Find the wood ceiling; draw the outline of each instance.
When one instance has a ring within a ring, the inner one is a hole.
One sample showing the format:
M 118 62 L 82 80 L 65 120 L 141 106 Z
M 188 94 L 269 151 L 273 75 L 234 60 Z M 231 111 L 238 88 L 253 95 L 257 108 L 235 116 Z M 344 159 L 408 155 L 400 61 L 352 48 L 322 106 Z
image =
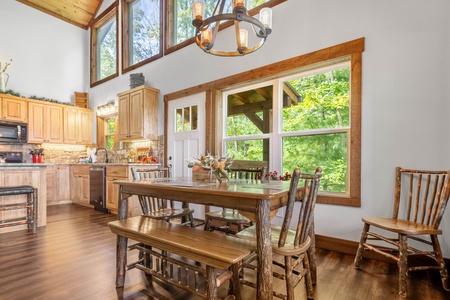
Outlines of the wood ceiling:
M 95 17 L 103 1 L 104 0 L 17 0 L 17 1 L 29 6 L 74 25 L 87 30 Z

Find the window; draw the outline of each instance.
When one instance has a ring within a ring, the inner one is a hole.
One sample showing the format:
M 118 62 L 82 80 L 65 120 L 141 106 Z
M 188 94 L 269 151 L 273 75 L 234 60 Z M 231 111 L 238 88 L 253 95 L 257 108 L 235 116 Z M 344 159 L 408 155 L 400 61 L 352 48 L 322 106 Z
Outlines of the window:
M 352 165 L 351 154 L 351 95 L 350 91 L 351 81 L 351 64 L 348 58 L 342 62 L 302 72 L 223 93 L 224 109 L 224 125 L 223 152 L 235 159 L 268 161 L 272 169 L 282 173 L 291 172 L 298 166 L 302 172 L 313 173 L 319 165 L 323 170 L 324 176 L 322 177 L 320 189 L 322 197 L 325 195 L 337 198 L 351 198 L 351 182 L 350 178 Z
M 123 54 L 122 59 L 123 67 L 123 73 L 127 72 L 156 59 L 162 56 L 162 31 L 161 27 L 162 13 L 162 6 L 163 0 L 122 0 L 122 15 L 123 19 L 122 26 L 122 44 Z
M 198 106 L 196 105 L 192 105 L 194 106 L 189 106 L 176 109 L 176 132 L 182 132 L 194 130 L 197 130 L 198 112 Z
M 361 115 L 362 93 L 362 54 L 364 50 L 364 38 L 357 39 L 302 55 L 203 84 L 199 90 L 198 86 L 165 95 L 165 110 L 167 111 L 169 101 L 206 91 L 206 118 L 207 126 L 205 146 L 213 153 L 231 154 L 237 159 L 268 160 L 272 170 L 280 171 L 284 167 L 291 169 L 288 151 L 282 144 L 290 142 L 306 145 L 313 145 L 321 137 L 329 142 L 326 147 L 348 145 L 344 151 L 336 151 L 334 159 L 322 160 L 321 167 L 328 166 L 337 161 L 337 165 L 345 165 L 345 171 L 341 172 L 341 179 L 329 178 L 322 188 L 328 191 L 319 193 L 317 202 L 321 203 L 361 207 Z M 321 122 L 314 123 L 315 127 L 306 127 L 302 124 L 288 125 L 289 120 L 296 120 L 294 113 L 289 107 L 300 106 L 295 113 L 300 113 L 299 117 L 308 117 L 306 92 L 311 93 L 309 81 L 314 82 L 317 78 L 322 80 L 321 90 L 330 92 L 322 93 L 322 98 L 337 94 L 343 102 L 338 101 L 334 108 L 315 106 L 315 112 L 320 118 Z M 237 127 L 233 128 L 233 122 L 245 122 L 244 131 L 237 131 Z M 312 161 L 311 166 L 318 163 Z M 331 84 L 326 82 L 331 79 Z M 244 88 L 243 83 L 248 83 Z
M 195 33 L 195 28 L 192 24 L 192 0 L 166 0 L 167 2 L 166 49 L 173 47 L 172 51 L 194 42 L 193 38 Z M 272 7 L 286 0 L 247 0 L 246 6 L 247 6 L 250 15 L 256 15 L 264 3 L 268 7 Z M 205 16 L 210 16 L 214 10 L 217 0 L 205 0 Z M 228 0 L 225 5 L 224 12 L 232 13 L 232 0 Z M 231 25 L 231 21 L 227 23 Z M 223 28 L 227 28 L 226 24 Z M 178 48 L 174 47 L 180 45 Z M 171 49 L 167 52 L 170 53 Z
M 92 87 L 118 76 L 118 56 L 117 52 L 118 44 L 118 30 L 117 7 L 117 3 L 114 3 L 103 13 L 96 19 L 91 27 L 91 72 L 90 76 L 91 80 L 91 87 Z
M 115 145 L 117 140 L 116 135 L 117 121 L 117 117 L 111 117 L 105 120 L 105 148 L 109 150 L 113 149 Z

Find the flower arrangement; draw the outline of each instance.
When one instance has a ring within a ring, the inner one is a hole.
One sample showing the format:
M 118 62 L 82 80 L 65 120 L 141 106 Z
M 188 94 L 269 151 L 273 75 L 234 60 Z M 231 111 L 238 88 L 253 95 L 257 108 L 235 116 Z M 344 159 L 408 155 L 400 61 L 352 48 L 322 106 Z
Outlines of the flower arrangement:
M 272 171 L 266 174 L 266 179 L 273 180 L 287 181 L 291 179 L 292 175 L 288 172 L 287 171 L 284 175 L 280 175 L 276 172 L 278 171 Z
M 192 159 L 188 161 L 188 167 L 195 171 L 210 170 L 211 173 L 214 174 L 219 182 L 220 184 L 222 181 L 221 177 L 228 179 L 228 175 L 226 171 L 229 170 L 233 160 L 229 157 L 223 157 L 213 156 L 209 153 L 206 155 L 202 155 L 196 158 L 192 158 Z
M 0 61 L 0 73 L 5 73 L 9 65 L 11 64 L 12 60 L 11 58 L 10 61 L 4 64 L 3 70 L 2 68 L 2 64 Z

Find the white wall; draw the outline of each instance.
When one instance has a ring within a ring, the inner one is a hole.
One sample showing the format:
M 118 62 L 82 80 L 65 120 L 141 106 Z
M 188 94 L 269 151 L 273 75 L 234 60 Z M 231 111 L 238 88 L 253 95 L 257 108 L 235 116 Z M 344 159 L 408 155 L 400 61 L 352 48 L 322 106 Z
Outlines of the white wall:
M 450 169 L 449 115 L 450 111 L 450 29 L 450 0 L 425 1 L 421 0 L 340 0 L 289 0 L 274 8 L 273 32 L 262 49 L 246 57 L 232 58 L 223 58 L 206 55 L 194 44 L 133 71 L 144 73 L 147 85 L 160 89 L 159 133 L 163 133 L 163 95 L 169 93 L 355 39 L 365 37 L 366 41 L 363 55 L 362 110 L 362 207 L 356 208 L 328 205 L 318 205 L 316 209 L 316 230 L 318 234 L 355 241 L 359 240 L 362 227 L 361 215 L 390 215 L 393 191 L 394 173 L 396 165 L 413 168 Z M 0 27 L 0 36 L 27 36 L 11 44 L 0 43 L 0 59 L 13 57 L 14 61 L 14 81 L 8 86 L 25 94 L 44 93 L 59 95 L 72 95 L 73 91 L 88 86 L 89 44 L 89 33 L 33 10 L 14 1 L 9 2 L 0 9 L 0 20 L 6 19 L 11 26 Z M 91 107 L 95 107 L 116 98 L 116 94 L 129 88 L 129 72 L 90 90 Z M 446 213 L 442 224 L 445 234 L 441 238 L 444 255 L 450 258 L 450 208 Z M 105 0 L 100 13 L 114 1 Z M 73 77 L 69 80 L 62 80 L 60 74 Z
M 14 60 L 8 68 L 6 73 L 10 76 L 6 89 L 11 89 L 24 97 L 35 96 L 57 100 L 61 102 L 73 102 L 74 91 L 88 91 L 85 78 L 89 69 L 88 60 L 85 49 L 89 47 L 87 37 L 87 31 L 82 29 L 13 0 L 7 0 L 1 2 L 0 13 L 1 24 L 0 29 L 0 61 L 2 65 L 10 59 Z

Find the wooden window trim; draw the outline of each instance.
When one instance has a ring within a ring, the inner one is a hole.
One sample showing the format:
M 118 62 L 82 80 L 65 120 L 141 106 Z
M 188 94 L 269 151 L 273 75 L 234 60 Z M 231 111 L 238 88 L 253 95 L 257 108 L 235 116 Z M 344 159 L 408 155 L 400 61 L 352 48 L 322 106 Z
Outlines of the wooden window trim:
M 121 0 L 122 37 L 121 39 L 122 61 L 122 74 L 126 73 L 158 59 L 164 56 L 163 49 L 163 37 L 164 35 L 163 26 L 165 12 L 163 3 L 164 4 L 166 0 L 160 0 L 160 22 L 159 26 L 160 30 L 160 41 L 159 54 L 153 56 L 133 65 L 129 65 L 130 52 L 129 45 L 129 9 L 129 5 L 136 0 Z
M 173 37 L 174 15 L 173 17 L 174 5 L 175 0 L 165 0 L 165 10 L 164 14 L 166 18 L 164 25 L 165 38 L 164 49 L 164 55 L 172 53 L 187 46 L 195 43 L 194 37 L 188 39 L 178 44 L 171 45 Z M 269 0 L 269 1 L 255 8 L 248 11 L 248 14 L 251 16 L 258 14 L 261 9 L 265 7 L 271 8 L 284 2 L 288 0 Z M 221 24 L 219 28 L 219 31 L 223 30 L 233 25 L 233 22 L 229 21 Z
M 90 86 L 91 88 L 110 80 L 118 76 L 119 72 L 119 66 L 118 39 L 119 29 L 118 25 L 119 23 L 117 9 L 118 4 L 119 3 L 115 2 L 110 6 L 92 22 L 91 28 L 90 53 L 90 71 Z M 102 26 L 115 16 L 116 22 L 116 72 L 113 74 L 100 80 L 97 80 L 97 50 L 96 37 L 97 39 L 97 29 Z
M 365 38 L 361 38 L 295 57 L 255 69 L 192 87 L 168 94 L 164 95 L 165 122 L 164 126 L 165 150 L 167 154 L 167 136 L 168 102 L 191 95 L 203 92 L 207 92 L 206 118 L 206 124 L 213 124 L 213 126 L 209 126 L 206 138 L 207 144 L 205 149 L 218 149 L 214 142 L 215 139 L 213 135 L 216 125 L 213 110 L 217 105 L 215 96 L 217 91 L 228 89 L 285 76 L 289 74 L 349 60 L 351 64 L 351 75 L 350 79 L 351 103 L 350 156 L 350 194 L 348 197 L 331 195 L 319 195 L 316 202 L 320 203 L 359 207 L 361 206 L 361 136 L 362 70 L 362 53 L 364 49 Z

